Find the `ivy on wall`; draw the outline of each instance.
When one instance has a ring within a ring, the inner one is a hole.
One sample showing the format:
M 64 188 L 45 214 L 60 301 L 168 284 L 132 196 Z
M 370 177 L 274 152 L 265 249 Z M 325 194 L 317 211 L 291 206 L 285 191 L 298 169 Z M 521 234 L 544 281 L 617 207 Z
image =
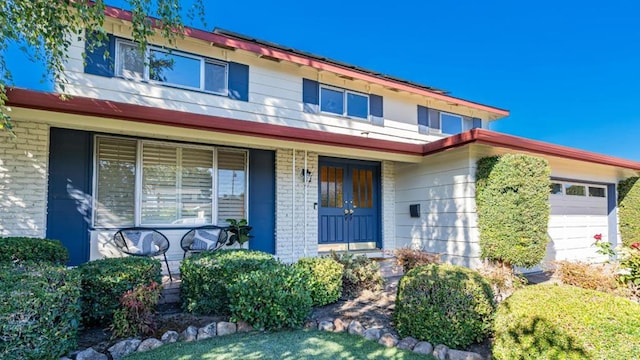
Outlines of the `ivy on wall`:
M 528 268 L 538 265 L 545 256 L 548 240 L 548 225 L 550 213 L 549 197 L 550 189 L 550 168 L 548 162 L 542 158 L 521 154 L 508 154 L 501 156 L 486 157 L 478 160 L 476 175 L 476 202 L 480 235 L 481 254 L 483 258 L 507 264 Z
M 640 184 L 639 177 L 632 177 L 627 179 L 623 180 L 618 183 L 618 214 L 619 228 L 621 235 L 623 244 L 627 246 L 640 241 Z

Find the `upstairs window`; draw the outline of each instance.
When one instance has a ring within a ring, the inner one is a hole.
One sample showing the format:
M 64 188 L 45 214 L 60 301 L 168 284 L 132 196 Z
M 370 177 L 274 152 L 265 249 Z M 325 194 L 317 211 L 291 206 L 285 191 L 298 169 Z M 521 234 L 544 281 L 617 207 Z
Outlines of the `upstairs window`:
M 140 54 L 136 43 L 124 40 L 118 39 L 116 43 L 116 76 L 132 79 L 160 83 L 172 86 L 209 92 L 222 95 L 228 95 L 228 63 L 176 51 L 168 51 L 158 47 L 150 46 L 145 54 Z
M 320 111 L 347 117 L 351 117 L 364 119 L 368 119 L 369 109 L 369 98 L 367 95 L 339 88 L 331 87 L 324 85 L 320 85 Z
M 463 130 L 463 118 L 460 116 L 442 112 L 440 114 L 440 128 L 443 134 L 460 134 Z

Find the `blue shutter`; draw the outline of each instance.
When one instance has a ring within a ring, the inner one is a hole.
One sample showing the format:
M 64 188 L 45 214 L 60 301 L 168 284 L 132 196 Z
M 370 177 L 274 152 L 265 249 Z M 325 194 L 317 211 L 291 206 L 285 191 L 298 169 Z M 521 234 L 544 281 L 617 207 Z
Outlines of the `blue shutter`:
M 93 33 L 91 33 L 86 36 L 85 46 L 86 60 L 84 72 L 90 74 L 109 77 L 113 77 L 115 69 L 114 65 L 115 49 L 115 39 L 113 35 L 109 34 L 107 35 L 107 39 L 101 44 L 95 46 L 93 51 L 89 51 L 89 45 L 93 42 L 97 41 Z
M 275 223 L 276 203 L 275 194 L 276 190 L 275 157 L 275 151 L 251 149 L 249 153 L 249 222 L 252 227 L 252 235 L 254 236 L 249 242 L 249 249 L 275 254 Z
M 423 134 L 427 134 L 429 129 L 429 109 L 426 107 L 419 105 L 417 106 L 418 120 L 418 127 L 419 133 Z
M 249 66 L 233 62 L 229 62 L 228 86 L 229 92 L 228 96 L 232 99 L 244 101 L 248 101 L 249 81 Z
M 319 113 L 319 82 L 303 78 L 303 111 L 310 113 Z
M 377 125 L 384 126 L 383 107 L 383 100 L 382 96 L 371 94 L 369 96 L 369 111 L 371 118 L 371 122 L 373 125 Z
M 478 118 L 473 118 L 472 121 L 472 129 L 478 128 L 482 128 L 482 120 Z

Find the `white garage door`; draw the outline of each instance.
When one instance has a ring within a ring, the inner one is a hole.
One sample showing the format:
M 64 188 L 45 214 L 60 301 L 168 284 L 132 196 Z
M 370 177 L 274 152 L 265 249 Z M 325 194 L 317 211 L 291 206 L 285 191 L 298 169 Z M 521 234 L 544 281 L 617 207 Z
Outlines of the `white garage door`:
M 608 241 L 608 215 L 607 186 L 585 183 L 558 181 L 553 180 L 550 197 L 551 213 L 549 225 L 549 234 L 552 239 L 548 247 L 546 260 L 565 260 L 596 261 L 603 261 L 607 259 L 596 252 L 597 248 L 592 244 L 596 241 L 594 237 L 597 233 L 602 235 L 602 241 Z

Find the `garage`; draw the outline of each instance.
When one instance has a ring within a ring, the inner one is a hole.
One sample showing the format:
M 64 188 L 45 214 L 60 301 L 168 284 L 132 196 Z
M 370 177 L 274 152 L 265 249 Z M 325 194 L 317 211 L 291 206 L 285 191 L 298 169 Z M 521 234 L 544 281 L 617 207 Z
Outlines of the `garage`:
M 547 249 L 546 261 L 561 260 L 575 260 L 593 262 L 603 261 L 607 259 L 596 252 L 597 248 L 593 245 L 596 235 L 601 234 L 601 241 L 609 241 L 608 193 L 607 185 L 567 181 L 552 180 L 550 199 L 551 213 L 549 224 L 549 233 L 551 240 Z

